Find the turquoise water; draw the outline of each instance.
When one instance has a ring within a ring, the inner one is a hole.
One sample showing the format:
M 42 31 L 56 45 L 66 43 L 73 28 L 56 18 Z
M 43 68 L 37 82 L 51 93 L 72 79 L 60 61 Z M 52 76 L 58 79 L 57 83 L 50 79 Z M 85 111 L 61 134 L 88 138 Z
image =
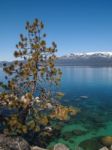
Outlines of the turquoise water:
M 71 150 L 75 150 L 78 145 L 82 142 L 95 137 L 96 138 L 102 136 L 111 135 L 112 137 L 112 68 L 99 68 L 91 67 L 93 68 L 87 67 L 75 67 L 68 66 L 64 67 L 61 67 L 62 71 L 63 71 L 63 75 L 60 89 L 65 93 L 65 95 L 63 99 L 63 103 L 67 105 L 71 105 L 77 107 L 81 109 L 81 111 L 76 117 L 72 117 L 69 121 L 69 122 L 65 123 L 62 129 L 60 137 L 59 137 L 52 142 L 51 145 L 55 143 L 60 142 L 65 144 L 69 146 Z
M 75 67 L 68 66 L 64 67 L 61 67 L 63 74 L 62 80 L 59 89 L 65 93 L 65 95 L 62 101 L 65 105 L 72 105 L 72 106 L 80 108 L 80 113 L 76 116 L 73 117 L 68 121 L 64 123 L 62 128 L 61 129 L 61 134 L 53 139 L 50 144 L 49 147 L 59 142 L 66 144 L 70 149 L 71 150 L 77 150 L 77 146 L 80 146 L 83 141 L 86 141 L 93 138 L 98 138 L 103 136 L 110 135 L 112 136 L 112 68 L 106 67 L 107 68 L 83 67 Z M 4 72 L 0 71 L 0 79 L 3 80 L 3 73 Z M 91 149 L 86 148 L 86 149 L 82 148 L 82 149 L 87 150 L 93 150 L 92 148 Z

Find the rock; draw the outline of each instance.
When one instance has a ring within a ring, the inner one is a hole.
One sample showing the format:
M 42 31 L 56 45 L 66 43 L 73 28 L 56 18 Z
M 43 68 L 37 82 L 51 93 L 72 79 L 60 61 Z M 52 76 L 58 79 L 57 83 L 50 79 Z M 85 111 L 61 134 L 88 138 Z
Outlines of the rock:
M 80 98 L 84 99 L 88 99 L 88 96 L 80 96 Z
M 39 98 L 40 97 L 35 97 L 35 100 L 38 100 Z
M 87 131 L 77 130 L 79 129 L 72 131 L 72 134 L 78 136 L 84 135 L 86 132 Z
M 35 101 L 36 103 L 40 103 L 39 97 L 35 97 Z
M 106 147 L 103 147 L 98 150 L 110 150 Z
M 52 127 L 50 126 L 46 126 L 45 129 L 46 130 L 50 132 L 53 131 Z
M 75 148 L 75 150 L 84 150 L 84 149 L 78 146 L 78 147 Z
M 63 139 L 67 141 L 73 137 L 73 133 L 71 132 L 65 132 L 62 136 Z
M 52 150 L 70 150 L 66 145 L 59 143 L 55 145 L 54 144 L 54 149 Z
M 31 150 L 46 150 L 48 149 L 41 148 L 37 146 L 33 146 L 32 148 L 31 146 Z
M 67 141 L 68 140 L 69 140 L 74 136 L 81 136 L 85 134 L 87 132 L 85 131 L 80 130 L 76 129 L 74 130 L 69 132 L 65 132 L 62 134 L 62 138 Z
M 31 150 L 30 145 L 26 142 L 28 141 L 26 141 L 21 137 L 13 137 L 7 136 L 3 134 L 0 134 L 0 150 Z
M 47 108 L 49 109 L 53 109 L 53 105 L 51 103 L 47 103 Z
M 101 141 L 101 142 L 104 146 L 111 147 L 112 143 L 112 136 L 106 136 L 102 138 Z
M 92 138 L 87 140 L 86 140 L 82 142 L 81 142 L 79 146 L 85 150 L 99 150 L 102 146 L 100 142 L 99 143 L 99 138 Z

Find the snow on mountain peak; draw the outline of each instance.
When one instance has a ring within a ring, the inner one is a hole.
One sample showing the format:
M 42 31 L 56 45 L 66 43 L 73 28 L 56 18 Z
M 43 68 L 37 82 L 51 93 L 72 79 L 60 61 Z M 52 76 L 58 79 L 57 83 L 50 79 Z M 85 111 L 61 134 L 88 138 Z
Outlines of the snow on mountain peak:
M 63 56 L 65 57 L 69 57 L 82 56 L 82 57 L 87 56 L 92 56 L 92 55 L 104 57 L 112 57 L 112 52 L 104 52 L 98 51 L 100 52 L 77 52 L 69 53 Z

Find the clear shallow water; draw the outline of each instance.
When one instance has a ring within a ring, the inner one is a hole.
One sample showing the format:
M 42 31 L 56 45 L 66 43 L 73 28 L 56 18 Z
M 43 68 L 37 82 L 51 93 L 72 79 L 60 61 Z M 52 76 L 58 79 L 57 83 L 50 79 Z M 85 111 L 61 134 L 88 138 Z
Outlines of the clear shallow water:
M 63 74 L 60 89 L 62 91 L 66 94 L 65 95 L 62 101 L 65 105 L 71 105 L 80 108 L 81 112 L 75 117 L 72 117 L 69 121 L 64 123 L 64 127 L 62 128 L 61 133 L 59 137 L 54 139 L 53 140 L 50 144 L 50 146 L 54 144 L 59 142 L 67 144 L 70 148 L 70 150 L 77 150 L 76 147 L 83 141 L 90 139 L 94 137 L 96 138 L 101 136 L 110 135 L 112 136 L 112 68 L 97 68 L 91 67 L 93 68 L 87 67 L 75 67 L 68 66 L 64 67 L 61 67 Z M 0 80 L 3 80 L 3 73 L 0 69 Z M 89 148 L 90 149 L 83 149 L 86 150 L 94 150 Z
M 108 135 L 112 135 L 112 68 L 97 68 L 91 67 L 93 68 L 87 67 L 75 67 L 68 66 L 64 67 L 61 67 L 63 74 L 61 85 L 61 89 L 65 94 L 65 98 L 64 96 L 63 101 L 66 105 L 70 105 L 81 108 L 81 112 L 75 117 L 72 117 L 70 121 L 66 123 L 62 130 L 60 137 L 60 138 L 56 139 L 55 142 L 51 143 L 51 144 L 55 143 L 60 142 L 67 144 L 70 148 L 71 150 L 75 150 L 77 146 L 78 145 L 83 141 L 90 139 L 94 137 L 98 137 Z

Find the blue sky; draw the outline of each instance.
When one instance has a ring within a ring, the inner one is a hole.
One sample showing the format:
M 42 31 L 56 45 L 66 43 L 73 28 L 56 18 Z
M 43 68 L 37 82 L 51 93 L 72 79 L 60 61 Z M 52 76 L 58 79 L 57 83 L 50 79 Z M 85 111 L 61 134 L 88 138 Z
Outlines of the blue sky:
M 58 55 L 62 55 L 66 53 L 72 52 L 76 52 L 99 51 L 97 50 L 106 51 L 112 51 L 112 0 L 0 0 L 0 60 L 13 60 L 13 53 L 16 44 L 19 40 L 19 33 L 25 33 L 24 25 L 27 20 L 32 21 L 36 18 L 40 19 L 44 22 L 45 26 L 44 30 L 47 34 L 47 40 L 48 44 L 53 41 L 57 42 L 58 48 Z

